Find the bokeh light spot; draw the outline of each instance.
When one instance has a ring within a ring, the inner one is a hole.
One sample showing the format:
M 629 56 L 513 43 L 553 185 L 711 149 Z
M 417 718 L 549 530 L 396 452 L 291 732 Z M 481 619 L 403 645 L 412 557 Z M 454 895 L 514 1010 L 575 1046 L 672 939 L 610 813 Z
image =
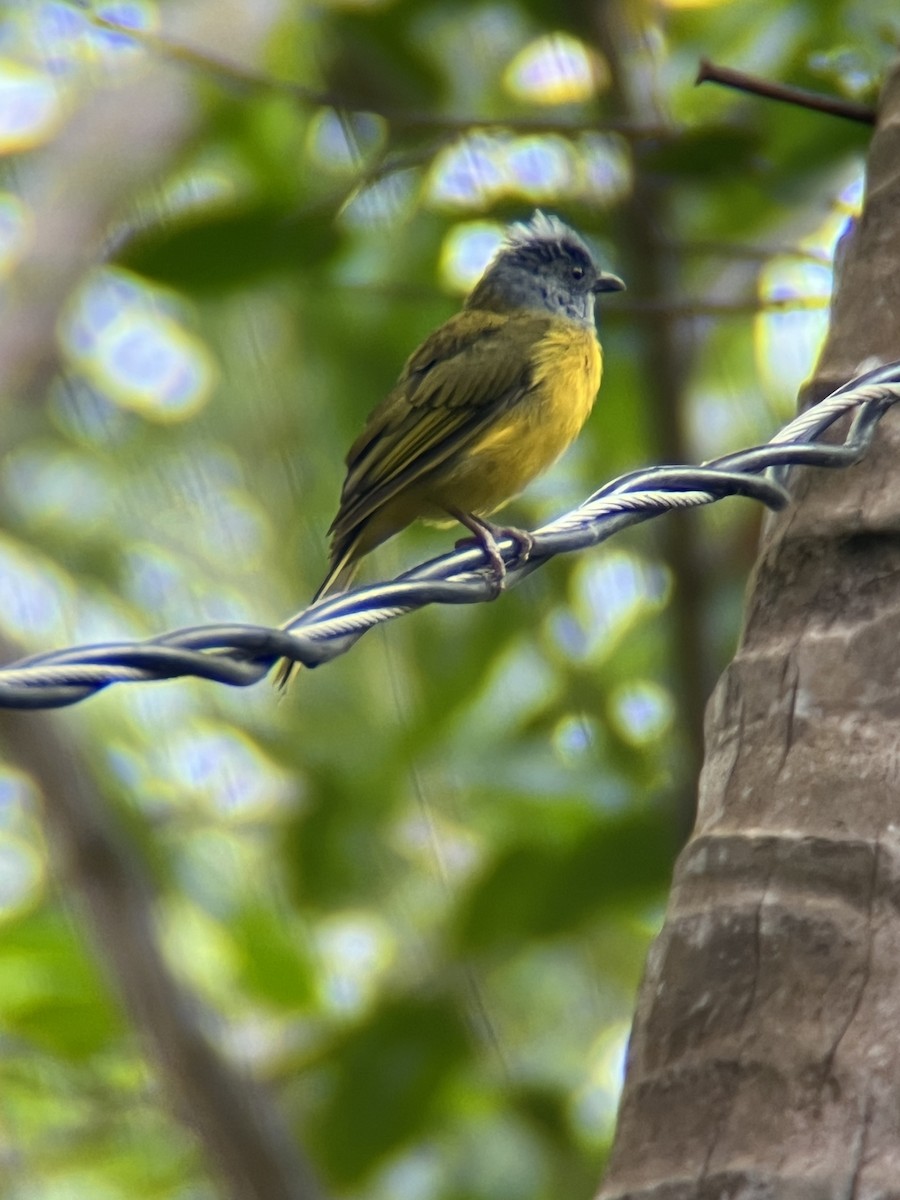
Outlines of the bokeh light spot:
M 564 654 L 578 661 L 609 653 L 619 639 L 634 623 L 664 606 L 669 591 L 669 578 L 662 567 L 623 550 L 610 550 L 584 560 L 577 569 L 576 577 L 578 590 L 573 614 L 558 611 L 552 615 L 549 625 L 551 635 Z
M 35 847 L 17 838 L 0 835 L 0 920 L 16 914 L 36 900 L 41 889 L 44 877 L 44 860 Z
M 504 199 L 519 199 L 535 203 L 545 202 L 551 196 L 556 202 L 567 198 L 610 204 L 628 194 L 632 184 L 630 150 L 621 138 L 603 135 L 583 135 L 574 140 L 555 134 L 540 134 L 517 137 L 505 132 L 474 134 L 460 139 L 436 156 L 426 182 L 426 194 L 433 203 L 454 208 L 486 208 Z
M 854 46 L 840 45 L 827 50 L 821 50 L 810 54 L 808 61 L 809 69 L 825 79 L 829 87 L 833 87 L 835 79 L 839 79 L 839 87 L 841 92 L 849 96 L 862 97 L 878 88 L 881 81 L 881 72 L 865 52 Z
M 510 186 L 534 200 L 546 199 L 571 190 L 577 178 L 577 169 L 572 145 L 560 137 L 543 135 L 515 139 L 507 147 L 505 160 Z
M 59 94 L 52 80 L 41 72 L 6 58 L 0 58 L 0 153 L 16 153 L 34 146 L 48 139 L 57 129 L 62 113 L 62 107 Z
M 167 613 L 171 607 L 184 610 L 189 606 L 191 589 L 189 564 L 160 545 L 137 540 L 125 548 L 121 561 L 122 595 L 148 612 L 156 614 Z
M 181 421 L 194 415 L 210 396 L 215 374 L 212 358 L 202 342 L 184 329 L 167 309 L 172 305 L 159 293 L 125 272 L 106 269 L 94 273 L 83 286 L 62 329 L 62 341 L 77 368 L 115 403 L 155 421 Z
M 762 302 L 779 301 L 789 303 L 789 307 L 775 310 L 763 308 L 754 323 L 754 344 L 757 370 L 776 409 L 786 415 L 794 413 L 797 391 L 809 373 L 809 364 L 816 361 L 827 331 L 829 304 L 835 271 L 839 272 L 853 226 L 862 201 L 863 175 L 855 169 L 824 220 L 800 242 L 799 250 L 811 253 L 813 260 L 784 255 L 769 259 L 760 275 L 759 289 Z
M 194 725 L 173 740 L 166 756 L 176 783 L 211 807 L 218 815 L 233 820 L 256 820 L 284 806 L 295 793 L 289 778 L 269 761 L 254 743 L 236 730 L 227 726 Z
M 634 745 L 639 746 L 646 745 L 662 736 L 671 726 L 674 713 L 674 708 L 671 695 L 659 685 L 649 680 L 632 682 L 618 689 L 611 698 L 611 715 L 613 722 L 621 736 Z
M 550 105 L 584 102 L 608 86 L 610 77 L 606 62 L 581 42 L 567 34 L 553 33 L 537 39 L 524 48 L 510 63 L 504 76 L 504 84 L 514 96 L 523 100 Z
M 596 722 L 585 714 L 568 714 L 558 722 L 553 732 L 553 747 L 558 758 L 567 766 L 574 766 L 584 762 L 596 748 L 597 732 Z
M 50 1 L 37 6 L 33 21 L 34 39 L 39 48 L 44 66 L 58 78 L 73 76 L 78 72 L 99 65 L 106 71 L 131 63 L 145 52 L 139 40 L 116 28 L 104 27 L 103 22 L 139 33 L 153 31 L 159 27 L 157 6 L 147 0 L 128 0 L 96 6 L 90 15 L 77 9 L 75 5 Z
M 581 136 L 578 141 L 578 162 L 581 175 L 580 184 L 582 198 L 610 205 L 626 197 L 631 191 L 633 180 L 631 151 L 625 140 L 617 135 L 609 135 L 588 133 Z
M 360 1013 L 373 996 L 383 974 L 395 957 L 395 938 L 387 924 L 372 912 L 360 910 L 332 915 L 321 922 L 315 932 L 315 941 L 324 979 L 324 1000 L 333 1010 L 348 1016 Z
M 502 244 L 503 234 L 501 226 L 491 222 L 477 221 L 459 224 L 453 228 L 444 241 L 440 258 L 439 269 L 442 283 L 449 289 L 461 293 L 467 293 L 479 279 L 487 264 Z
M 759 281 L 760 295 L 764 306 L 754 325 L 757 368 L 770 393 L 780 407 L 782 403 L 791 411 L 799 387 L 808 374 L 810 363 L 816 360 L 828 327 L 828 309 L 832 280 L 831 267 L 822 264 L 786 257 L 772 259 L 762 270 Z M 773 302 L 787 307 L 765 308 Z
M 426 814 L 418 803 L 393 830 L 392 844 L 404 855 L 423 865 L 438 863 L 445 879 L 452 878 L 457 881 L 470 875 L 480 862 L 482 847 L 472 831 L 435 812 Z
M 123 0 L 119 2 L 97 5 L 94 15 L 101 21 L 109 22 L 110 26 L 118 26 L 140 33 L 154 30 L 158 25 L 157 5 L 138 0 Z M 133 55 L 142 49 L 138 40 L 113 28 L 94 25 L 92 29 L 92 39 L 101 52 L 118 56 Z
M 464 207 L 485 207 L 505 193 L 509 181 L 504 161 L 509 135 L 476 134 L 461 139 L 435 157 L 428 181 L 428 193 L 435 203 Z
M 340 114 L 333 109 L 322 109 L 314 116 L 310 123 L 307 136 L 307 143 L 311 158 L 321 166 L 331 171 L 343 173 L 357 170 L 384 144 L 387 127 L 383 119 L 373 114 L 366 113 Z
M 32 10 L 32 37 L 39 49 L 43 66 L 56 77 L 65 78 L 77 68 L 89 27 L 85 15 L 72 4 L 52 1 L 40 3 Z
M 389 1161 L 372 1179 L 372 1200 L 432 1200 L 444 1192 L 443 1177 L 445 1166 L 435 1146 L 418 1147 Z
M 48 637 L 59 629 L 66 603 L 67 586 L 56 571 L 49 567 L 43 570 L 36 565 L 31 554 L 11 539 L 0 537 L 0 626 L 15 637 Z
M 608 1141 L 613 1129 L 624 1079 L 626 1055 L 630 1033 L 630 1022 L 615 1022 L 606 1026 L 589 1051 L 587 1058 L 588 1066 L 587 1079 L 574 1096 L 571 1111 L 571 1121 L 576 1132 L 588 1145 L 603 1145 Z
M 165 951 L 190 983 L 203 996 L 211 996 L 222 989 L 233 986 L 238 967 L 236 948 L 226 926 L 181 894 L 171 899 L 160 911 L 161 940 Z M 223 839 L 219 837 L 217 846 L 220 862 L 223 857 Z
M 418 184 L 418 173 L 411 170 L 395 172 L 378 181 L 355 192 L 338 214 L 340 223 L 349 228 L 379 228 L 387 226 L 395 226 L 397 222 L 405 220 L 412 210 L 416 199 Z
M 80 534 L 108 514 L 111 507 L 111 484 L 102 469 L 78 455 L 49 445 L 25 445 L 12 452 L 0 467 L 0 482 L 17 509 L 32 518 L 57 525 L 76 526 Z

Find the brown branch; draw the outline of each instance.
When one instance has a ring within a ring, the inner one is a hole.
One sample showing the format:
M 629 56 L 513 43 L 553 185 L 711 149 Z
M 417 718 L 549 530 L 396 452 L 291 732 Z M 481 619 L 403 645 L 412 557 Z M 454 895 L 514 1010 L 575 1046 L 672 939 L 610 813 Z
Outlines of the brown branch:
M 150 890 L 139 860 L 116 827 L 65 732 L 63 719 L 5 710 L 0 716 L 0 736 L 7 755 L 32 777 L 43 794 L 45 818 L 61 893 L 82 909 L 99 957 L 110 973 L 128 1013 L 161 1077 L 177 1115 L 202 1143 L 212 1171 L 232 1200 L 315 1200 L 321 1193 L 272 1099 L 254 1081 L 222 1059 L 203 1032 L 198 1003 L 177 984 L 160 950 Z M 15 651 L 4 646 L 4 657 Z
M 695 83 L 711 82 L 750 94 L 805 108 L 865 124 L 874 125 L 876 118 L 876 110 L 870 106 L 782 84 L 771 82 L 734 69 L 717 65 L 701 58 Z

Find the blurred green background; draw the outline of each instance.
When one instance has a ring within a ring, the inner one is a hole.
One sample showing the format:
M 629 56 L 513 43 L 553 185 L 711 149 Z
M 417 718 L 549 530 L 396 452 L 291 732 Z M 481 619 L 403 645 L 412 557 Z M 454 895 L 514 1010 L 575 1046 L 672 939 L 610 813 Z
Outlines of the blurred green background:
M 272 3 L 264 52 L 251 62 L 195 42 L 180 58 L 195 122 L 154 187 L 139 190 L 110 233 L 107 254 L 67 298 L 57 333 L 64 370 L 32 403 L 6 406 L 0 470 L 0 624 L 23 653 L 219 620 L 278 624 L 303 604 L 323 575 L 345 450 L 420 338 L 452 313 L 496 246 L 504 224 L 544 207 L 577 226 L 630 288 L 602 305 L 606 374 L 595 414 L 574 450 L 507 512 L 526 527 L 564 512 L 617 472 L 657 462 L 697 461 L 768 438 L 789 414 L 824 332 L 833 245 L 859 199 L 867 128 L 693 82 L 701 56 L 803 87 L 872 102 L 900 31 L 880 0 L 663 3 L 538 0 Z M 658 520 L 582 556 L 555 561 L 493 605 L 424 611 L 365 637 L 346 658 L 302 676 L 287 698 L 192 681 L 111 689 L 61 717 L 154 884 L 161 941 L 172 972 L 194 994 L 221 1054 L 263 1080 L 333 1194 L 369 1200 L 522 1200 L 591 1196 L 610 1145 L 634 992 L 662 912 L 673 859 L 691 825 L 704 701 L 734 645 L 761 515 L 747 501 L 727 501 L 701 513 Z M 0 1154 L 3 1195 L 31 1200 L 212 1197 L 217 1187 L 189 1132 L 173 1117 L 45 843 L 39 792 L 9 748 L 0 771 Z M 6 2 L 0 22 L 0 274 L 4 306 L 17 304 L 17 263 L 30 234 L 27 190 L 65 125 L 97 88 L 127 82 L 177 39 L 185 5 Z M 365 579 L 383 578 L 451 546 L 455 533 L 412 528 L 367 561 Z M 97 23 L 97 15 L 150 32 L 136 44 Z

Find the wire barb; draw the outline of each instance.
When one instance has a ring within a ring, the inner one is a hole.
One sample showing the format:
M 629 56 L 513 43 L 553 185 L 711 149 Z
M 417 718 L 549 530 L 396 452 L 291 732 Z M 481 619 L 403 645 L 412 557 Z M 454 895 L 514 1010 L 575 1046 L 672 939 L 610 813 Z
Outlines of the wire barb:
M 0 708 L 35 709 L 75 704 L 114 683 L 139 682 L 195 676 L 242 688 L 259 682 L 282 656 L 314 668 L 348 651 L 370 628 L 431 604 L 467 604 L 495 599 L 494 575 L 480 547 L 456 550 L 407 571 L 391 582 L 361 588 L 314 603 L 281 629 L 239 624 L 205 625 L 175 630 L 144 641 L 81 646 L 32 656 L 0 669 Z M 507 568 L 505 587 L 513 587 L 554 556 L 596 546 L 623 529 L 675 509 L 706 505 L 730 496 L 750 497 L 777 511 L 791 502 L 785 486 L 787 467 L 799 465 L 836 468 L 853 465 L 866 454 L 881 416 L 900 399 L 900 361 L 894 361 L 856 377 L 790 422 L 766 444 L 723 456 L 699 466 L 666 466 L 632 472 L 606 484 L 575 509 L 534 532 L 532 552 L 524 562 L 513 537 L 497 542 Z M 817 440 L 844 415 L 854 418 L 842 444 L 822 444 Z

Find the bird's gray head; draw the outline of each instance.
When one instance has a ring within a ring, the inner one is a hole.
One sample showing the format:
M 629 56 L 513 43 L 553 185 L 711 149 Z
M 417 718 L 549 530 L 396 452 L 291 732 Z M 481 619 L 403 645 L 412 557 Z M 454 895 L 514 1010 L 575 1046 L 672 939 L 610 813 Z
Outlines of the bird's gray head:
M 505 239 L 467 301 L 466 307 L 506 313 L 513 309 L 522 309 L 566 317 L 586 325 L 593 325 L 595 300 L 597 293 L 624 289 L 625 285 L 618 277 L 601 271 L 582 238 L 558 218 L 536 211 L 530 222 L 512 224 Z

